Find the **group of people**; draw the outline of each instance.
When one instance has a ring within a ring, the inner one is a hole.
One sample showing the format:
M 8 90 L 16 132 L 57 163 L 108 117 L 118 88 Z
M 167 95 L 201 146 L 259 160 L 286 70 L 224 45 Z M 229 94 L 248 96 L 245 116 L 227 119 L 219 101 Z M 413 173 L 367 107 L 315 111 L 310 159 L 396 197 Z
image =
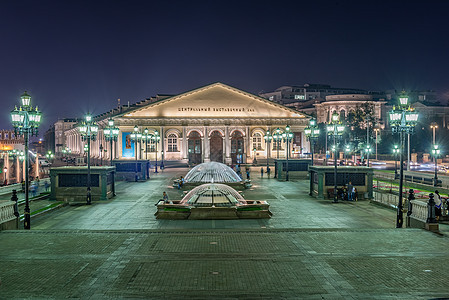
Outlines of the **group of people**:
M 271 170 L 269 166 L 267 166 L 266 171 L 268 178 L 270 178 L 270 174 Z M 262 177 L 263 179 L 264 169 L 262 166 L 260 170 L 261 175 L 261 179 Z
M 184 178 L 185 177 L 181 176 L 180 179 L 177 180 L 177 188 L 180 189 L 181 189 L 185 182 Z
M 36 177 L 35 180 L 31 181 L 32 179 L 32 177 L 29 183 L 29 192 L 30 192 L 32 197 L 36 197 L 39 193 L 40 183 L 39 177 Z M 46 179 L 44 182 L 44 186 L 45 192 L 48 192 L 50 187 L 50 185 L 48 181 Z M 22 192 L 25 192 L 25 181 L 22 181 L 21 186 L 22 184 Z
M 352 183 L 350 180 L 349 183 L 346 185 L 342 186 L 342 187 L 337 189 L 337 195 L 340 199 L 350 201 L 356 201 L 358 200 L 358 196 L 356 187 L 352 185 Z

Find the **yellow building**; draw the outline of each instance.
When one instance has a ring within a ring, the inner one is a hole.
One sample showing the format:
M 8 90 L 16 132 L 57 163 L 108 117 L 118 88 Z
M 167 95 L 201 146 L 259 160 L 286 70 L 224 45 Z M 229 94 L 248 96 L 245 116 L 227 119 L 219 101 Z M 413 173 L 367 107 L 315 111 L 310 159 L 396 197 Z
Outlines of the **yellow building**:
M 179 160 L 192 163 L 216 161 L 228 164 L 249 163 L 255 158 L 285 158 L 287 154 L 286 142 L 282 141 L 278 144 L 272 141 L 269 148 L 264 137 L 268 131 L 272 133 L 279 128 L 281 133 L 289 126 L 293 136 L 290 146 L 290 158 L 298 157 L 309 151 L 303 129 L 308 125 L 309 117 L 292 109 L 252 94 L 221 83 L 215 83 L 197 89 L 156 101 L 144 102 L 122 110 L 116 110 L 94 117 L 100 127 L 97 141 L 93 142 L 91 152 L 94 157 L 100 157 L 100 147 L 107 150 L 102 154 L 104 159 L 110 158 L 111 152 L 109 143 L 104 139 L 103 130 L 108 124 L 108 119 L 112 118 L 120 130 L 118 141 L 113 147 L 113 157 L 120 159 L 136 159 L 143 159 L 158 160 Z M 152 134 L 158 133 L 161 138 L 158 144 L 154 140 L 139 143 L 135 152 L 135 144 L 129 137 L 136 125 L 141 133 L 145 128 Z M 78 129 L 74 128 L 65 132 L 67 145 L 75 153 L 83 154 L 83 146 Z

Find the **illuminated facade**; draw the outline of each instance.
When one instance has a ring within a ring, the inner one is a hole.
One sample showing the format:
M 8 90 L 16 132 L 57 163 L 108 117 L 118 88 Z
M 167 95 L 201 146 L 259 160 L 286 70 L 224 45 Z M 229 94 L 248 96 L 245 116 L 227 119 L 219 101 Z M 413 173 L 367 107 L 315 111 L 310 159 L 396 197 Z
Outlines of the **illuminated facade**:
M 276 143 L 266 144 L 264 137 L 269 130 L 272 134 L 279 127 L 282 133 L 288 124 L 294 136 L 290 149 L 291 153 L 290 157 L 297 157 L 309 151 L 303 129 L 308 125 L 308 116 L 279 104 L 221 83 L 215 83 L 210 85 L 177 95 L 163 98 L 156 101 L 144 101 L 130 107 L 125 106 L 94 118 L 100 126 L 97 141 L 93 142 L 91 152 L 94 157 L 100 157 L 100 147 L 105 150 L 102 158 L 109 158 L 111 154 L 109 143 L 105 141 L 103 131 L 109 118 L 113 119 L 120 132 L 117 143 L 113 147 L 113 158 L 124 159 L 135 159 L 136 153 L 138 159 L 163 160 L 179 160 L 195 164 L 212 161 L 222 162 L 226 164 L 251 163 L 256 158 L 275 157 L 279 151 L 279 157 L 287 157 L 286 143 L 281 142 L 278 151 Z M 83 154 L 83 145 L 77 128 L 65 131 L 66 145 L 71 148 L 73 153 Z M 136 125 L 141 133 L 147 128 L 150 135 L 158 134 L 161 138 L 157 146 L 154 139 L 138 143 L 138 152 L 135 148 L 136 143 L 130 137 Z

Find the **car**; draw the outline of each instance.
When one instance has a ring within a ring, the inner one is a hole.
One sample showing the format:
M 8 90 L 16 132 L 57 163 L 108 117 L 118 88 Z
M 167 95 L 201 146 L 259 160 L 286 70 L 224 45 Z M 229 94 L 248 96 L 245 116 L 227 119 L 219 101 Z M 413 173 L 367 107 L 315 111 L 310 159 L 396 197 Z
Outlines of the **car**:
M 44 159 L 43 160 L 39 160 L 39 163 L 41 167 L 47 167 L 51 165 L 51 163 Z

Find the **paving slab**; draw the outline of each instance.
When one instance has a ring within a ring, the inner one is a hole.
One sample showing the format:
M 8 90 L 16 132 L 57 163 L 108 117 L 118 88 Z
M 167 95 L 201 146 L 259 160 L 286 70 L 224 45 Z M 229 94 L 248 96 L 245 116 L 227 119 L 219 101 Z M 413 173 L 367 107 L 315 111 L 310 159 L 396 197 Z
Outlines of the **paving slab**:
M 187 169 L 165 169 L 147 182 L 129 183 L 121 182 L 117 185 L 117 198 L 91 205 L 67 206 L 48 214 L 32 219 L 30 231 L 21 230 L 0 232 L 0 299 L 59 299 L 63 298 L 92 299 L 128 298 L 133 299 L 424 299 L 449 297 L 447 274 L 449 267 L 449 239 L 447 234 L 436 234 L 420 229 L 395 229 L 395 211 L 362 201 L 333 204 L 327 200 L 317 200 L 308 196 L 308 183 L 304 181 L 279 182 L 274 179 L 253 177 L 254 187 L 243 192 L 246 199 L 263 199 L 269 201 L 273 215 L 272 219 L 252 220 L 155 220 L 156 203 L 165 189 L 171 198 L 181 197 L 182 191 L 171 187 L 172 180 L 186 173 Z

